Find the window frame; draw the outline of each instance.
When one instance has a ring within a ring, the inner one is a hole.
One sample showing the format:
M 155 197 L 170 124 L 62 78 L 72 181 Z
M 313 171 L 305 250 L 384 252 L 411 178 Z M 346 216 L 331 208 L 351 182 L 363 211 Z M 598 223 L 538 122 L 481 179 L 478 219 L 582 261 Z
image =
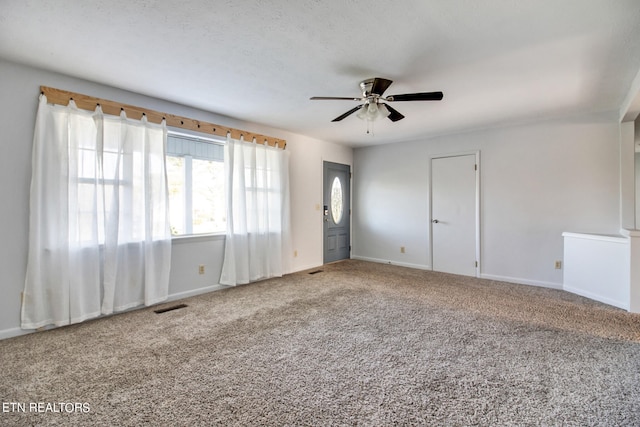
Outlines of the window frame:
M 218 237 L 222 237 L 226 236 L 226 231 L 218 231 L 203 233 L 193 233 L 193 221 L 192 217 L 193 209 L 193 198 L 192 194 L 193 186 L 193 177 L 192 173 L 194 156 L 187 154 L 179 156 L 171 154 L 166 150 L 165 158 L 172 157 L 181 157 L 184 161 L 184 182 L 185 188 L 184 207 L 185 211 L 184 226 L 185 231 L 183 234 L 171 235 L 172 240 L 176 241 L 188 239 L 192 239 Z M 168 127 L 167 130 L 167 137 L 173 136 L 173 137 L 205 143 L 217 145 L 224 147 L 226 143 L 226 139 L 219 137 L 196 133 L 186 132 L 182 129 L 178 131 Z M 191 217 L 191 221 L 187 220 Z

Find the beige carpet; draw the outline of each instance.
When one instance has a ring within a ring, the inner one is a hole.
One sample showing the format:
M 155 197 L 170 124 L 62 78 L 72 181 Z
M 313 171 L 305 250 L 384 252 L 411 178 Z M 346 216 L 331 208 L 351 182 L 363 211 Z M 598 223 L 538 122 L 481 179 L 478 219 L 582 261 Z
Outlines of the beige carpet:
M 3 403 L 0 425 L 321 425 L 580 425 L 625 426 L 640 425 L 640 316 L 559 291 L 496 282 L 358 261 L 350 261 L 324 266 L 319 274 L 298 273 L 282 278 L 216 292 L 182 301 L 188 307 L 156 315 L 153 307 L 41 333 L 0 341 L 0 398 Z

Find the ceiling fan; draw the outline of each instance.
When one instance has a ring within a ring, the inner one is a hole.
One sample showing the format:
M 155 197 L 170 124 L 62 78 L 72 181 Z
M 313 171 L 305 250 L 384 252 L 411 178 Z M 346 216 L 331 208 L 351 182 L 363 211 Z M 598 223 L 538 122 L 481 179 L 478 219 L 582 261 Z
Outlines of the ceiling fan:
M 310 100 L 344 100 L 359 101 L 363 103 L 359 105 L 332 120 L 332 122 L 338 122 L 356 112 L 359 118 L 373 121 L 380 117 L 388 117 L 391 121 L 395 122 L 406 117 L 400 113 L 385 102 L 410 101 L 438 101 L 443 99 L 443 92 L 426 92 L 392 95 L 384 97 L 383 94 L 392 83 L 392 81 L 387 79 L 376 77 L 360 82 L 360 87 L 362 91 L 362 97 L 311 97 Z

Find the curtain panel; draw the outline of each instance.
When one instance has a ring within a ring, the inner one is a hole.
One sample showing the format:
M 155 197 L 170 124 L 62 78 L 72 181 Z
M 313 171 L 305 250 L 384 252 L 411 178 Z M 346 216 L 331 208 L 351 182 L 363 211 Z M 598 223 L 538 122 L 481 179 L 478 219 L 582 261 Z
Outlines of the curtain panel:
M 171 250 L 171 239 L 168 212 L 167 183 L 165 162 L 166 126 L 148 123 L 145 116 L 141 121 L 127 119 L 123 111 L 120 117 L 103 115 L 99 106 L 92 112 L 77 109 L 72 100 L 68 106 L 49 105 L 45 96 L 41 94 L 33 141 L 29 250 L 22 308 L 22 328 L 33 329 L 48 325 L 60 326 L 123 310 L 142 304 L 150 305 L 167 299 Z
M 290 225 L 289 174 L 289 153 L 285 150 L 234 139 L 228 136 L 225 151 L 226 196 L 227 204 L 227 228 L 224 259 L 220 283 L 226 285 L 244 284 L 271 277 L 277 277 L 290 272 L 291 236 Z

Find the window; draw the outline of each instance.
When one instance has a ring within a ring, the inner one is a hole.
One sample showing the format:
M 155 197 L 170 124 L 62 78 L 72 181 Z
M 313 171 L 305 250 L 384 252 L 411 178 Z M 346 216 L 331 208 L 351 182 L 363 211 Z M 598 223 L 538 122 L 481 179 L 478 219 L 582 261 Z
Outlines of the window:
M 226 210 L 224 180 L 224 148 L 221 142 L 206 138 L 170 133 L 167 139 L 167 165 L 170 217 L 172 235 L 187 235 L 226 232 Z
M 339 224 L 342 218 L 343 212 L 343 197 L 342 186 L 339 178 L 336 176 L 333 181 L 331 191 L 331 207 L 332 217 L 335 224 Z

